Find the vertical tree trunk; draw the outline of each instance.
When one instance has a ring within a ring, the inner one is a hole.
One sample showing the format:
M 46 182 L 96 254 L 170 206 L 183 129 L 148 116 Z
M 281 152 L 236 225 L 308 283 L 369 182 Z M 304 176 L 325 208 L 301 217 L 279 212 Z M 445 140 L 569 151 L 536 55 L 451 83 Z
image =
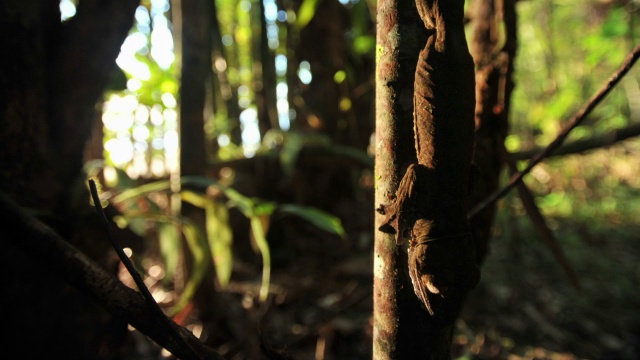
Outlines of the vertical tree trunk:
M 508 119 L 511 95 L 514 86 L 512 76 L 517 43 L 515 0 L 475 0 L 474 5 L 474 32 L 471 48 L 477 68 L 476 75 L 476 108 L 475 119 L 476 125 L 474 162 L 480 171 L 470 203 L 470 209 L 497 190 L 502 169 L 504 165 L 500 143 L 508 134 Z M 481 264 L 486 256 L 496 211 L 496 202 L 481 211 L 470 219 L 475 240 L 477 263 Z M 497 49 L 500 34 L 498 30 L 500 22 L 504 22 L 504 44 L 502 48 Z
M 427 36 L 411 0 L 378 0 L 377 20 L 376 121 L 375 204 L 388 203 L 397 189 L 404 169 L 416 158 L 413 131 L 413 92 L 415 68 L 419 52 L 426 41 Z M 406 254 L 395 242 L 393 236 L 376 230 L 374 256 L 374 314 L 373 359 L 428 359 L 431 351 L 427 334 L 429 325 L 427 317 L 417 315 L 424 314 L 408 280 Z M 382 224 L 382 216 L 376 216 L 375 230 Z
M 182 41 L 182 53 L 180 97 L 180 129 L 181 135 L 180 176 L 206 176 L 207 160 L 205 141 L 205 108 L 214 100 L 209 96 L 213 93 L 206 88 L 211 85 L 212 70 L 211 57 L 212 51 L 210 6 L 214 4 L 209 0 L 181 0 L 179 4 L 181 12 L 181 26 L 179 30 Z M 194 295 L 193 302 L 199 313 L 206 331 L 214 327 L 219 319 L 217 311 L 217 295 L 215 289 L 215 271 L 210 257 L 208 257 L 208 269 Z M 205 222 L 204 210 L 186 202 L 181 203 L 181 214 L 194 222 L 204 236 Z M 194 261 L 188 246 L 184 245 L 183 250 L 185 261 L 185 272 L 187 276 L 191 276 Z M 215 336 L 209 336 L 207 342 L 215 340 Z
M 295 54 L 298 60 L 309 62 L 313 76 L 311 83 L 300 85 L 300 93 L 307 111 L 313 116 L 313 120 L 308 123 L 314 130 L 328 136 L 333 142 L 342 144 L 349 143 L 347 118 L 344 112 L 340 110 L 341 92 L 338 85 L 334 80 L 334 76 L 337 71 L 345 68 L 347 50 L 345 34 L 350 26 L 347 9 L 336 0 L 323 0 L 318 3 L 315 16 L 305 27 L 300 30 L 300 40 L 295 48 Z
M 264 10 L 264 2 L 259 0 L 259 4 L 253 12 L 253 19 L 255 23 L 252 27 L 254 32 L 253 37 L 253 72 L 254 76 L 253 81 L 254 85 L 255 99 L 257 106 L 258 120 L 261 138 L 271 129 L 279 129 L 279 125 L 276 104 L 276 79 L 274 55 L 268 45 L 267 30 L 267 25 Z
M 464 1 L 416 0 L 416 6 L 420 19 L 411 34 L 427 34 L 426 38 L 415 36 L 415 43 L 404 44 L 397 41 L 409 37 L 401 25 L 410 23 L 412 4 L 379 3 L 377 98 L 376 187 L 376 203 L 382 205 L 376 210 L 386 217 L 376 219 L 377 229 L 396 235 L 398 244 L 409 237 L 408 262 L 403 261 L 404 253 L 395 241 L 376 233 L 374 268 L 374 354 L 375 358 L 449 359 L 453 326 L 469 290 L 477 284 L 479 277 L 467 215 L 469 179 L 473 147 L 474 79 L 473 59 L 468 51 L 463 22 Z M 409 72 L 402 67 L 403 51 L 413 54 L 415 46 L 421 49 L 417 61 L 408 66 Z M 401 182 L 397 184 L 398 164 L 405 165 L 407 160 L 411 162 Z M 408 81 L 414 81 L 413 95 L 406 98 Z M 406 123 L 413 125 L 413 136 L 407 136 Z M 413 101 L 413 117 L 406 110 L 412 107 L 405 100 Z M 407 144 L 415 145 L 415 154 L 408 151 Z M 423 307 L 411 303 L 419 298 Z M 410 284 L 406 280 L 407 267 L 411 278 Z M 415 294 L 407 294 L 406 289 L 413 289 Z

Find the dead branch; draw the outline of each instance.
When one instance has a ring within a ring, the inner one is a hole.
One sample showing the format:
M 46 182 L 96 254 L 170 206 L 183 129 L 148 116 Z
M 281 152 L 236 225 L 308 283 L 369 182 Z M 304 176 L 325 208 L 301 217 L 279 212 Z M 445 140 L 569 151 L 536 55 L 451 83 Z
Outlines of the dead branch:
M 52 271 L 80 291 L 86 293 L 113 315 L 122 318 L 138 330 L 181 359 L 224 359 L 218 353 L 204 345 L 188 330 L 172 322 L 172 326 L 193 349 L 188 349 L 170 333 L 165 330 L 157 316 L 146 304 L 142 296 L 116 279 L 113 275 L 107 273 L 79 250 L 63 239 L 47 225 L 27 213 L 14 202 L 5 195 L 0 193 L 0 226 L 0 234 L 6 244 L 20 249 L 29 256 L 36 258 L 43 266 Z
M 568 278 L 571 284 L 575 289 L 580 290 L 581 286 L 577 275 L 570 264 L 552 231 L 548 226 L 529 189 L 524 182 L 518 182 L 516 186 L 521 200 L 527 214 L 535 227 L 541 235 L 545 244 L 551 251 L 553 255 L 562 268 L 565 274 Z M 496 143 L 501 144 L 502 155 L 510 170 L 511 174 L 515 174 L 518 170 L 515 162 L 511 157 L 504 145 L 504 139 L 500 138 Z
M 550 153 L 547 157 L 552 157 L 559 156 L 582 153 L 591 150 L 608 147 L 617 144 L 617 143 L 640 135 L 640 123 L 636 124 L 633 124 L 623 128 L 614 129 L 602 135 L 585 139 L 578 140 L 567 144 Z M 535 149 L 512 153 L 511 156 L 516 161 L 529 159 L 536 154 L 541 152 L 544 149 L 539 148 Z
M 628 56 L 619 68 L 601 88 L 597 91 L 568 123 L 565 127 L 551 143 L 540 153 L 530 160 L 526 168 L 519 172 L 513 175 L 506 186 L 496 191 L 468 212 L 468 217 L 472 218 L 484 208 L 493 203 L 505 195 L 535 166 L 561 145 L 571 131 L 581 123 L 587 116 L 606 96 L 610 91 L 628 72 L 640 56 L 640 45 L 638 45 Z

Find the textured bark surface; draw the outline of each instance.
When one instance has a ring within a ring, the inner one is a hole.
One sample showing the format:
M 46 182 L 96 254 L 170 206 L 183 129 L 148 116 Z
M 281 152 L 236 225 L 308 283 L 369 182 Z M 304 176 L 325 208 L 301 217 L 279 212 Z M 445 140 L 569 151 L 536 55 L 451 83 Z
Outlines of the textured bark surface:
M 390 94 L 382 76 L 401 75 L 393 66 L 398 64 L 384 58 L 386 48 L 379 48 L 377 88 L 378 92 L 376 174 L 377 179 L 397 179 L 397 167 L 387 174 L 382 171 L 386 161 L 401 160 L 412 162 L 394 194 L 391 190 L 396 181 L 384 183 L 388 186 L 380 195 L 382 184 L 377 180 L 376 204 L 384 204 L 377 210 L 386 217 L 376 223 L 382 232 L 396 235 L 396 243 L 401 245 L 403 238 L 410 238 L 407 264 L 414 291 L 424 306 L 413 315 L 422 321 L 412 330 L 423 338 L 419 351 L 421 358 L 434 359 L 449 358 L 452 325 L 460 310 L 466 294 L 479 280 L 479 272 L 475 264 L 474 248 L 466 215 L 469 179 L 473 146 L 474 80 L 474 65 L 467 48 L 463 23 L 464 1 L 440 3 L 436 1 L 417 1 L 416 5 L 421 20 L 418 27 L 428 38 L 417 38 L 420 51 L 415 73 L 409 76 L 414 80 L 413 142 L 416 152 L 415 157 L 386 158 L 383 149 L 393 153 L 393 145 L 401 149 L 406 145 L 407 137 L 397 137 L 389 123 L 402 126 L 407 114 L 395 112 L 383 107 L 386 100 L 391 104 L 403 104 L 402 87 L 385 100 L 380 96 Z M 398 296 L 400 292 L 393 293 L 396 278 L 401 279 L 405 264 L 397 258 L 400 247 L 378 233 L 376 239 L 374 315 L 387 320 L 389 325 L 398 320 L 401 327 L 403 319 L 394 311 L 401 300 L 394 302 L 379 298 L 386 290 L 388 296 Z M 395 358 L 396 353 L 384 348 L 376 340 L 387 340 L 383 344 L 388 346 L 392 340 L 403 341 L 391 330 L 387 338 L 377 337 L 374 329 L 374 354 L 376 358 L 376 346 L 380 346 L 385 355 Z M 394 34 L 395 28 L 387 29 L 379 26 L 379 47 Z M 388 305 L 387 314 L 378 315 L 375 301 Z M 396 269 L 393 277 L 384 278 L 390 266 Z M 418 359 L 418 353 L 406 353 Z M 381 257 L 384 252 L 395 256 Z M 379 16 L 384 14 L 379 3 Z M 375 322 L 374 327 L 386 328 Z M 391 150 L 382 146 L 390 143 Z
M 415 75 L 414 96 L 414 133 L 418 163 L 409 167 L 391 205 L 382 207 L 381 211 L 388 217 L 380 230 L 395 234 L 398 241 L 410 237 L 408 265 L 414 290 L 434 320 L 445 325 L 451 325 L 457 316 L 467 292 L 476 285 L 479 279 L 479 271 L 475 265 L 474 247 L 466 214 L 473 143 L 474 113 L 474 64 L 467 47 L 463 22 L 464 1 L 447 2 L 427 1 L 417 1 L 417 8 L 425 27 L 430 33 L 429 39 L 420 53 Z
M 508 135 L 508 117 L 511 94 L 514 85 L 512 79 L 513 65 L 516 49 L 516 24 L 515 1 L 475 0 L 474 5 L 474 31 L 471 47 L 473 56 L 477 65 L 476 78 L 475 143 L 474 162 L 480 171 L 471 198 L 470 208 L 478 203 L 497 190 L 504 163 L 500 149 L 502 145 L 496 142 Z M 481 264 L 486 256 L 496 211 L 495 202 L 470 219 L 475 242 L 477 262 Z M 498 49 L 498 26 L 500 22 L 505 22 L 504 46 Z
M 376 115 L 375 204 L 388 203 L 393 197 L 404 170 L 415 158 L 413 131 L 413 78 L 418 55 L 426 40 L 426 35 L 411 0 L 380 0 L 378 4 L 377 18 L 376 83 Z M 429 359 L 428 316 L 415 316 L 421 312 L 420 304 L 410 287 L 405 253 L 396 244 L 392 236 L 375 230 L 374 271 L 374 306 L 373 359 L 408 359 L 412 358 Z M 383 216 L 378 215 L 375 219 L 377 228 L 382 225 Z

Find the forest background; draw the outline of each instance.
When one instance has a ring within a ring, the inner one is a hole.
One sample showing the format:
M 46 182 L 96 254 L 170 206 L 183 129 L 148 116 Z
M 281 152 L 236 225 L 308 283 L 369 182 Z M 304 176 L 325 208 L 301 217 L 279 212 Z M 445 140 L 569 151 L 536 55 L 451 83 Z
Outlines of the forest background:
M 268 348 L 281 349 L 297 359 L 371 359 L 374 216 L 376 2 L 372 0 L 317 0 L 117 1 L 62 1 L 9 1 L 0 5 L 0 23 L 7 35 L 0 44 L 8 51 L 2 69 L 0 155 L 2 192 L 132 288 L 136 286 L 113 252 L 87 194 L 87 179 L 95 180 L 116 234 L 159 304 L 169 315 L 225 357 L 259 359 Z M 516 190 L 498 200 L 480 283 L 472 292 L 456 326 L 452 355 L 461 359 L 637 359 L 640 355 L 640 265 L 640 181 L 639 174 L 640 74 L 634 67 L 572 132 L 561 147 L 523 178 L 543 219 L 533 217 Z M 509 111 L 504 146 L 519 168 L 553 140 L 638 45 L 638 0 L 515 1 L 516 37 L 508 31 L 501 1 L 473 0 L 467 4 L 469 42 L 475 57 L 479 19 L 489 18 L 487 52 L 497 57 L 507 44 L 517 44 L 512 60 L 513 91 L 496 102 L 492 112 Z M 58 353 L 72 357 L 150 359 L 169 354 L 51 273 L 46 251 L 26 242 L 31 233 L 11 216 L 2 217 L 2 237 L 7 245 L 1 271 L 7 292 L 3 299 L 13 345 L 43 357 Z M 508 166 L 500 165 L 500 184 L 508 181 Z M 492 13 L 480 12 L 489 3 Z

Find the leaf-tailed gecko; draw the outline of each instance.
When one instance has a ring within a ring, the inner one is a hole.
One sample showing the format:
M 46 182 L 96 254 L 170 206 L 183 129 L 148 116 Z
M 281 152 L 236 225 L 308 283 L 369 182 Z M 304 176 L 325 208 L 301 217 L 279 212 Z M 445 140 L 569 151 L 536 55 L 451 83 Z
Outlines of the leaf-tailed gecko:
M 388 205 L 381 205 L 378 211 L 386 217 L 378 230 L 396 235 L 396 241 L 400 244 L 409 237 L 408 258 L 409 273 L 415 293 L 433 318 L 448 323 L 453 322 L 457 316 L 466 295 L 479 281 L 480 273 L 475 261 L 474 246 L 466 213 L 467 209 L 469 182 L 474 140 L 475 85 L 474 63 L 467 46 L 463 25 L 464 0 L 416 0 L 417 9 L 430 36 L 419 56 L 415 74 L 414 93 L 414 132 L 417 162 L 409 166 L 396 192 L 393 202 Z

